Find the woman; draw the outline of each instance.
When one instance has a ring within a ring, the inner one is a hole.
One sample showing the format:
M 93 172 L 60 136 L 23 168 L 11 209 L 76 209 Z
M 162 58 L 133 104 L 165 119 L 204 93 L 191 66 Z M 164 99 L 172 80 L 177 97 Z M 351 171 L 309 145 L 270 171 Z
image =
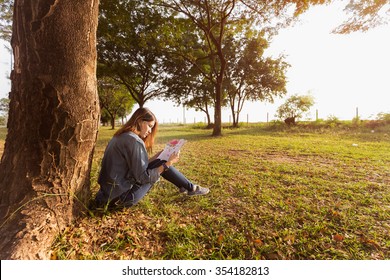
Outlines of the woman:
M 158 124 L 157 120 L 152 112 L 146 108 L 139 108 L 134 113 L 128 122 L 120 129 L 115 134 L 108 144 L 103 157 L 101 169 L 98 181 L 100 188 L 95 199 L 98 206 L 112 206 L 129 207 L 136 204 L 140 199 L 144 197 L 151 188 L 159 179 L 160 175 L 178 187 L 181 192 L 185 192 L 189 195 L 203 195 L 208 193 L 209 189 L 201 187 L 192 183 L 172 165 L 179 161 L 179 153 L 171 155 L 167 162 L 157 159 L 159 153 L 149 160 L 147 151 L 151 151 L 153 146 Z

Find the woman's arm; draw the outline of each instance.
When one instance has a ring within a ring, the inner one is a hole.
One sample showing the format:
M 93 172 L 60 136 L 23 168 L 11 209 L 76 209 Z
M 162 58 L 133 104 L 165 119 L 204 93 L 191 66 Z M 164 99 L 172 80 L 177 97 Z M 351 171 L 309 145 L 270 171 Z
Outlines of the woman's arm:
M 125 137 L 128 139 L 123 139 L 123 148 L 127 151 L 123 153 L 126 160 L 129 171 L 128 176 L 133 178 L 137 184 L 143 185 L 149 183 L 153 184 L 159 179 L 160 173 L 155 169 L 148 169 L 149 160 L 147 152 L 145 148 L 144 144 L 141 139 L 137 139 L 133 136 Z
M 168 168 L 179 161 L 180 151 L 176 152 L 178 153 L 173 153 L 170 157 L 168 161 L 163 165 L 159 167 L 158 166 L 158 170 L 160 174 L 162 173 Z

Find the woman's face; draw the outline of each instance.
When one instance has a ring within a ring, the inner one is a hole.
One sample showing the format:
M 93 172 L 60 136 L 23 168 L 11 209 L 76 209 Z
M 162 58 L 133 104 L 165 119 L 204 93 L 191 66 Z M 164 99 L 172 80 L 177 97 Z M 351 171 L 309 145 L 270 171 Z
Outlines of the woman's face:
M 142 121 L 140 125 L 140 129 L 139 134 L 140 138 L 146 138 L 152 131 L 153 126 L 154 128 L 155 122 L 156 121 L 149 121 L 151 122 L 146 121 Z

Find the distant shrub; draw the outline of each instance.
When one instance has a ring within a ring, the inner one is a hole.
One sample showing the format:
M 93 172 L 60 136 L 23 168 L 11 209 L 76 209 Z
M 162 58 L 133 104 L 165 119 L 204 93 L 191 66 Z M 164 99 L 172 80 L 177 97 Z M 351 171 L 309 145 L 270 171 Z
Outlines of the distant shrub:
M 362 123 L 362 119 L 361 121 L 360 117 L 354 117 L 352 120 L 352 125 L 355 127 L 360 126 Z
M 383 122 L 379 120 L 370 120 L 365 123 L 365 127 L 372 129 L 374 129 L 383 125 Z
M 376 119 L 374 120 L 370 120 L 366 122 L 365 123 L 365 127 L 372 129 L 376 129 L 376 128 L 385 126 L 389 124 L 390 124 L 390 113 L 383 113 L 383 112 L 378 114 Z
M 331 128 L 339 126 L 341 123 L 341 122 L 336 116 L 332 115 L 329 115 L 325 123 L 327 124 L 327 126 L 331 127 Z
M 377 120 L 383 121 L 387 124 L 390 124 L 390 113 L 386 113 L 382 112 L 377 115 Z

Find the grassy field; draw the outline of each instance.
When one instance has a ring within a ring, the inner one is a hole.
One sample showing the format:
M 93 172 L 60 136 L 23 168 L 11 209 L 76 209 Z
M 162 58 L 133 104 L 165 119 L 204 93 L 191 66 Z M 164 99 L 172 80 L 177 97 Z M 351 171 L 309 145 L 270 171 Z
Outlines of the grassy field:
M 211 131 L 189 126 L 161 126 L 155 151 L 162 149 L 165 142 L 173 138 L 184 138 L 188 140 L 181 153 L 181 161 L 175 166 L 194 182 L 210 188 L 210 194 L 202 197 L 188 197 L 178 193 L 174 186 L 163 180 L 157 183 L 150 193 L 135 207 L 115 212 L 104 212 L 95 210 L 80 219 L 59 236 L 53 246 L 53 258 L 62 259 L 382 259 L 390 259 L 390 127 L 378 129 L 374 132 L 361 129 L 319 129 L 299 128 L 291 129 L 255 125 L 236 129 L 224 129 L 224 137 L 210 138 Z M 102 127 L 95 153 L 92 175 L 93 193 L 99 189 L 96 180 L 103 151 L 114 131 Z

